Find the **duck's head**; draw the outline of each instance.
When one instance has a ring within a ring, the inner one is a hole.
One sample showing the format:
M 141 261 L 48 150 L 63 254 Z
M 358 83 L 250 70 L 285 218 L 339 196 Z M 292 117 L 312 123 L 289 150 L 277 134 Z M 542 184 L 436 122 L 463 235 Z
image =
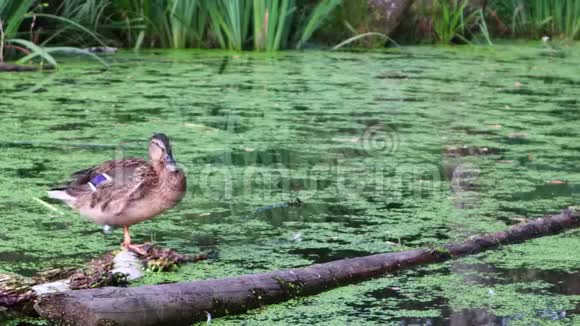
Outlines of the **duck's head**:
M 150 159 L 156 167 L 167 169 L 168 171 L 173 172 L 177 170 L 176 163 L 173 157 L 171 148 L 170 143 L 168 138 L 165 134 L 161 133 L 156 133 L 151 137 L 149 145 L 149 157 Z

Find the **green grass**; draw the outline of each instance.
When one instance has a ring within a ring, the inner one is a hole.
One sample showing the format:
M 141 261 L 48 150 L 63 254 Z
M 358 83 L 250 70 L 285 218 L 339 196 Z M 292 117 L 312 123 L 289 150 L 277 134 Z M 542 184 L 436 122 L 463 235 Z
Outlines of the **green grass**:
M 59 7 L 57 8 L 57 12 L 62 16 L 67 18 L 95 31 L 103 27 L 102 25 L 106 19 L 106 10 L 112 2 L 108 0 L 63 0 Z
M 14 37 L 15 37 L 22 22 L 25 18 L 26 13 L 28 12 L 35 1 L 33 0 L 23 0 L 19 1 L 9 0 L 0 0 L 0 20 L 2 21 L 4 38 L 8 39 Z
M 321 25 L 324 21 L 330 14 L 343 0 L 321 0 L 312 11 L 306 22 L 303 26 L 300 26 L 299 32 L 299 39 L 297 43 L 296 48 L 300 48 L 311 38 L 313 34 Z
M 486 22 L 485 14 L 483 9 L 481 9 L 477 11 L 479 20 L 478 19 L 478 24 L 481 34 L 488 45 L 493 45 L 491 34 L 489 30 L 488 26 Z
M 33 7 L 35 1 L 21 1 L 21 2 L 5 0 L 0 0 L 0 62 L 4 62 L 4 48 L 14 48 L 27 54 L 18 60 L 19 63 L 26 63 L 36 58 L 40 58 L 42 62 L 46 62 L 54 66 L 58 65 L 52 54 L 58 52 L 76 53 L 89 56 L 108 66 L 101 58 L 87 51 L 71 47 L 48 47 L 44 46 L 52 39 L 50 37 L 41 44 L 37 44 L 30 40 L 19 38 L 20 34 L 25 35 L 29 33 L 20 33 L 21 24 L 27 19 L 41 17 L 54 20 L 66 24 L 70 27 L 75 28 L 86 33 L 97 41 L 104 45 L 96 35 L 81 25 L 71 20 L 61 17 L 48 14 L 36 13 L 32 13 Z
M 213 1 L 205 1 L 204 4 L 209 14 L 211 28 L 220 45 L 221 48 L 226 48 L 232 50 L 242 50 L 248 38 L 248 28 L 250 24 L 250 17 L 252 9 L 252 4 L 250 0 L 238 0 L 234 1 L 228 0 L 217 0 Z
M 434 0 L 432 6 L 433 29 L 438 42 L 444 44 L 450 44 L 455 38 L 466 39 L 466 34 L 468 29 L 475 22 L 476 12 L 471 13 L 466 16 L 465 17 L 466 9 L 469 3 L 468 0 Z
M 490 3 L 490 7 L 497 12 L 499 17 L 509 26 L 514 36 L 518 37 L 539 38 L 545 35 L 570 39 L 578 39 L 580 36 L 580 1 L 576 0 L 533 0 L 529 1 L 519 0 L 511 0 L 509 1 L 497 0 Z
M 4 62 L 4 49 L 7 45 L 8 41 L 16 37 L 19 28 L 27 13 L 34 2 L 33 0 L 14 1 L 10 0 L 0 0 L 0 62 Z
M 169 16 L 169 21 L 171 36 L 171 46 L 174 48 L 198 47 L 202 42 L 203 37 L 207 22 L 207 16 L 204 7 L 200 6 L 200 0 L 170 0 L 171 8 Z
M 307 18 L 300 20 L 295 18 L 298 7 L 296 0 L 114 0 L 64 0 L 56 9 L 55 14 L 81 25 L 99 37 L 122 46 L 158 48 L 169 48 L 216 47 L 233 50 L 275 51 L 292 47 L 301 48 L 312 36 L 336 7 L 340 4 L 342 0 L 322 0 L 313 5 L 301 4 L 306 10 Z M 78 33 L 70 34 L 71 27 L 67 26 L 65 30 L 58 31 L 56 36 L 50 36 L 66 44 L 86 44 L 90 39 L 87 33 Z
M 4 48 L 10 48 L 17 49 L 22 52 L 28 53 L 27 57 L 33 56 L 37 56 L 42 58 L 51 64 L 56 65 L 56 62 L 52 56 L 39 46 L 29 41 L 18 38 L 19 34 L 19 29 L 24 20 L 28 17 L 27 15 L 35 1 L 32 0 L 20 1 L 0 0 L 0 63 L 4 61 Z
M 573 39 L 579 37 L 580 27 L 580 1 L 574 0 L 554 0 L 552 6 L 547 9 L 551 11 L 551 21 L 550 28 L 553 33 L 560 33 L 569 38 Z
M 291 41 L 294 41 L 296 48 L 302 48 L 306 42 L 310 39 L 315 31 L 319 29 L 332 12 L 343 1 L 339 0 L 323 0 L 313 7 L 308 17 L 304 20 L 296 20 L 294 17 L 297 11 L 296 2 L 293 0 L 254 0 L 253 23 L 253 32 L 254 46 L 255 50 L 275 51 L 282 48 L 286 48 Z M 294 36 L 291 32 L 293 22 L 296 22 Z
M 496 0 L 490 2 L 487 11 L 492 12 L 506 25 L 510 28 L 515 37 L 538 39 L 545 35 L 555 37 L 571 39 L 578 39 L 580 35 L 580 0 Z M 478 27 L 487 44 L 492 44 L 492 32 L 488 28 L 485 16 L 486 12 L 480 10 L 468 10 L 469 0 L 433 0 L 432 5 L 428 10 L 432 23 L 433 33 L 437 42 L 447 44 L 456 40 L 461 40 L 467 42 L 474 31 L 473 27 Z
M 21 44 L 9 43 L 10 39 L 32 40 L 43 47 L 49 44 L 86 47 L 106 44 L 121 47 L 148 48 L 219 48 L 235 50 L 275 51 L 292 48 L 302 49 L 323 26 L 348 26 L 349 33 L 343 36 L 340 31 L 324 30 L 317 35 L 331 40 L 333 32 L 339 41 L 348 38 L 345 44 L 370 37 L 385 38 L 378 31 L 364 28 L 360 30 L 351 27 L 351 21 L 360 22 L 364 9 L 355 10 L 359 5 L 339 0 L 321 0 L 317 1 L 295 0 L 65 0 L 46 2 L 30 0 L 0 0 L 0 44 L 0 61 L 4 58 L 7 48 L 18 48 L 22 53 Z M 514 36 L 538 39 L 545 35 L 577 40 L 580 36 L 580 0 L 491 0 L 488 7 L 512 30 Z M 434 0 L 426 12 L 432 25 L 429 33 L 438 43 L 446 44 L 459 40 L 468 42 L 481 32 L 485 41 L 490 45 L 494 30 L 492 25 L 489 30 L 485 17 L 486 12 L 467 9 L 469 0 Z M 27 27 L 21 24 L 31 17 L 42 17 L 31 30 L 32 21 Z M 46 58 L 44 54 L 35 57 Z
M 286 46 L 294 13 L 296 9 L 294 0 L 253 0 L 253 29 L 254 49 L 261 51 L 273 51 L 278 50 Z

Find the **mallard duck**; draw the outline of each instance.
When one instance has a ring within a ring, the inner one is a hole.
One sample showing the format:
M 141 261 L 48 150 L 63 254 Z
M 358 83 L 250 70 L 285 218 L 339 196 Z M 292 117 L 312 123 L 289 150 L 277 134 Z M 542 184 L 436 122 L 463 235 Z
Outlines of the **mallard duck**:
M 49 197 L 62 200 L 82 215 L 91 219 L 99 224 L 124 226 L 124 239 L 122 246 L 139 254 L 145 254 L 139 246 L 131 244 L 131 239 L 128 228 L 132 225 L 154 217 L 177 204 L 184 196 L 186 189 L 186 178 L 182 169 L 176 167 L 168 137 L 164 134 L 159 133 L 152 136 L 149 143 L 149 160 L 138 158 L 128 158 L 108 161 L 96 166 L 76 172 L 71 176 L 73 180 L 63 187 L 54 188 L 49 191 Z

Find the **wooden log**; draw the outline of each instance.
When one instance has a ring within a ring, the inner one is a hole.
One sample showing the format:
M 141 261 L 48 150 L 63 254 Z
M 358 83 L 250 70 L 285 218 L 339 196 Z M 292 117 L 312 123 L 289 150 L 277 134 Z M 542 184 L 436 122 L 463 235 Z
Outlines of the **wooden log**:
M 107 286 L 126 286 L 129 282 L 141 277 L 144 265 L 151 271 L 160 272 L 166 271 L 186 262 L 195 262 L 207 259 L 208 254 L 204 253 L 193 256 L 180 254 L 170 248 L 163 248 L 146 243 L 142 248 L 148 254 L 144 256 L 139 256 L 134 253 L 123 250 L 114 253 L 110 252 L 89 262 L 83 268 L 59 268 L 40 272 L 33 277 L 24 277 L 16 275 L 0 274 L 0 326 L 6 317 L 2 312 L 7 311 L 10 315 L 31 316 L 38 316 L 33 307 L 37 297 L 43 294 Z
M 49 65 L 43 65 L 42 67 L 26 65 L 20 65 L 8 63 L 4 63 L 0 62 L 0 72 L 32 72 L 37 71 L 42 68 L 44 70 L 53 70 L 55 66 Z
M 37 71 L 39 67 L 29 66 L 20 65 L 5 63 L 0 63 L 0 72 L 20 72 Z
M 147 286 L 136 288 L 104 288 L 73 291 L 42 296 L 34 307 L 38 313 L 45 318 L 62 322 L 68 325 L 189 325 L 196 321 L 206 320 L 208 314 L 214 317 L 229 314 L 239 313 L 268 304 L 280 302 L 294 297 L 316 294 L 325 290 L 352 283 L 362 281 L 413 266 L 445 261 L 452 258 L 476 253 L 503 245 L 557 233 L 567 229 L 580 227 L 580 214 L 572 209 L 568 209 L 559 214 L 533 220 L 512 227 L 505 231 L 472 237 L 462 242 L 452 243 L 435 248 L 411 250 L 342 260 L 295 269 L 222 279 Z

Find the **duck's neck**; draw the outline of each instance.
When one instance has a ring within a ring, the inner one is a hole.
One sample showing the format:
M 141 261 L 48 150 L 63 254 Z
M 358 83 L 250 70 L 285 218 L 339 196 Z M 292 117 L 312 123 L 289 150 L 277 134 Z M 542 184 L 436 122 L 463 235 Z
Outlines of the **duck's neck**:
M 171 184 L 173 183 L 175 178 L 174 179 L 173 172 L 169 170 L 168 170 L 164 163 L 161 162 L 156 164 L 154 163 L 153 167 L 157 174 L 159 179 L 160 184 Z
M 176 203 L 182 199 L 185 193 L 186 189 L 185 175 L 182 170 L 174 171 L 170 171 L 165 167 L 159 174 L 159 187 L 163 190 L 162 194 L 168 201 Z
M 168 172 L 163 161 L 151 161 L 152 166 L 155 172 L 160 176 L 165 173 L 169 173 Z

